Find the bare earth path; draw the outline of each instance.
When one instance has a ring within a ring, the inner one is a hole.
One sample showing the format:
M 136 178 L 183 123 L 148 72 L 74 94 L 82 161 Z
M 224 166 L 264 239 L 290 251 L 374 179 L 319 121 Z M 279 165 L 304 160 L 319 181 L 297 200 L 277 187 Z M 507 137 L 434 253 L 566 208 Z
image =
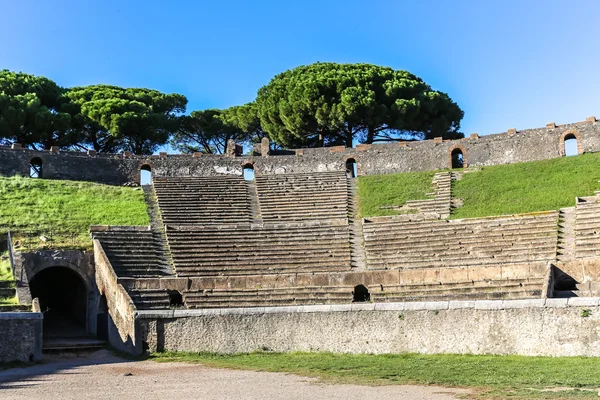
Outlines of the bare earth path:
M 147 400 L 204 399 L 208 400 L 235 399 L 283 399 L 287 400 L 326 399 L 337 399 L 344 400 L 374 398 L 380 400 L 397 399 L 426 400 L 441 400 L 456 399 L 455 394 L 466 392 L 462 390 L 425 386 L 381 386 L 377 387 L 324 384 L 315 379 L 286 374 L 207 368 L 199 365 L 180 363 L 159 363 L 152 361 L 129 361 L 118 358 L 107 351 L 103 350 L 84 357 L 47 357 L 44 364 L 23 368 L 0 371 L 0 399 L 26 400 L 37 399 L 110 399 Z

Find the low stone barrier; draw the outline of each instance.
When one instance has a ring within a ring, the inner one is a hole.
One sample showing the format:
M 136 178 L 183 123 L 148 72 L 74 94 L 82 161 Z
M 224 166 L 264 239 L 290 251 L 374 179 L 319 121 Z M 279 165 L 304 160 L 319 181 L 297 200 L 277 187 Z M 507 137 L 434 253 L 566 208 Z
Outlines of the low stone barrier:
M 456 301 L 389 303 L 356 303 L 344 305 L 327 305 L 190 310 L 136 311 L 136 332 L 150 351 L 203 351 L 223 353 L 249 352 L 261 349 L 280 352 L 299 351 L 323 351 L 339 353 L 399 353 L 412 352 L 428 354 L 445 353 L 470 354 L 507 354 L 555 356 L 600 356 L 600 298 Z
M 1 312 L 0 317 L 0 363 L 17 361 L 26 362 L 31 362 L 40 361 L 42 357 L 42 339 L 43 314 L 40 312 Z

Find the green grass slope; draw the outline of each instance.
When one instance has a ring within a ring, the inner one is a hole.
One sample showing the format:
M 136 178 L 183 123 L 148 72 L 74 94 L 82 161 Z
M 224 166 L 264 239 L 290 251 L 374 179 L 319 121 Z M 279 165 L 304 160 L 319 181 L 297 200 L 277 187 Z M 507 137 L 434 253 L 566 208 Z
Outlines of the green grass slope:
M 575 205 L 575 197 L 593 195 L 594 190 L 600 190 L 600 153 L 595 153 L 571 157 L 566 157 L 533 162 L 484 167 L 480 171 L 465 173 L 462 180 L 456 181 L 453 188 L 453 197 L 464 200 L 463 206 L 455 209 L 452 214 L 452 218 L 465 218 L 552 210 Z
M 150 358 L 158 361 L 199 363 L 213 367 L 293 373 L 305 376 L 318 377 L 327 381 L 366 385 L 415 384 L 454 386 L 472 388 L 475 392 L 468 398 L 493 399 L 542 399 L 597 398 L 600 385 L 600 358 L 568 357 L 559 358 L 543 357 L 468 355 L 441 355 L 395 354 L 386 355 L 313 353 L 259 353 L 228 355 L 181 353 L 154 353 Z
M 89 226 L 97 224 L 120 225 L 147 225 L 149 221 L 141 188 L 118 187 L 87 182 L 48 180 L 17 177 L 5 178 L 0 176 L 0 238 L 9 230 L 16 232 L 15 239 L 24 247 L 41 248 L 90 248 Z M 26 232 L 35 232 L 31 236 Z M 43 235 L 46 241 L 39 239 Z
M 426 198 L 426 194 L 432 192 L 432 181 L 435 171 L 427 171 L 425 172 L 415 172 L 385 175 L 378 175 L 362 176 L 358 178 L 358 192 L 360 216 L 367 217 L 393 215 L 399 214 L 399 212 L 388 209 L 381 209 L 380 206 L 402 205 L 408 200 L 417 200 Z

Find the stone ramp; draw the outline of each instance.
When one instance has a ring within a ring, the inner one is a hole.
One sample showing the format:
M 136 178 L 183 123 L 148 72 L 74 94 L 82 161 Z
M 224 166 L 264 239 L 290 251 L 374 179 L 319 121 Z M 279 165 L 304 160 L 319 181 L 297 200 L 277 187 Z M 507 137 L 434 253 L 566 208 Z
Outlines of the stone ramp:
M 256 185 L 261 215 L 264 222 L 319 220 L 326 220 L 344 218 L 348 218 L 348 196 L 347 179 L 344 171 L 333 172 L 263 175 L 256 176 Z

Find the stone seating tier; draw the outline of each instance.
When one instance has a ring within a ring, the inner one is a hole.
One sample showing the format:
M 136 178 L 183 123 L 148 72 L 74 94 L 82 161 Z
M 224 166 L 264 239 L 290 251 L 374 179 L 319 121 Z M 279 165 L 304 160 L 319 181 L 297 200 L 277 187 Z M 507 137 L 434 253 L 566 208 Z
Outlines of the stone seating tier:
M 170 303 L 168 291 L 164 289 L 130 289 L 128 292 L 137 309 L 142 310 L 166 309 L 170 308 Z
M 324 172 L 308 174 L 289 174 L 256 176 L 256 184 L 261 216 L 265 221 L 329 220 L 327 219 L 348 218 L 348 192 L 347 179 L 344 172 Z
M 179 178 L 158 178 L 153 180 L 154 188 L 164 224 L 215 224 L 249 222 L 252 217 L 248 187 L 245 181 L 240 176 L 220 176 L 218 177 Z
M 598 257 L 600 254 L 600 196 L 595 196 L 580 198 L 576 205 L 575 224 L 575 238 L 576 258 Z
M 347 220 L 340 220 L 335 223 L 306 224 L 258 225 L 245 224 L 216 226 L 167 226 L 166 232 L 177 275 L 184 276 L 245 275 L 285 272 L 336 271 L 348 270 L 350 266 L 350 250 Z
M 93 236 L 99 240 L 117 276 L 122 277 L 144 277 L 167 276 L 172 275 L 170 266 L 162 251 L 159 234 L 150 230 L 132 230 L 128 229 L 120 230 L 112 226 L 110 230 L 93 232 Z
M 557 230 L 558 212 L 549 212 L 514 216 L 458 220 L 402 221 L 387 218 L 371 222 L 367 220 L 363 226 L 367 256 L 367 264 L 370 269 L 424 268 L 431 268 L 517 264 L 539 261 L 551 261 L 555 259 L 558 235 Z
M 530 278 L 528 279 L 514 279 L 458 282 L 450 284 L 393 285 L 389 286 L 374 285 L 368 287 L 371 302 L 400 302 L 423 301 L 461 300 L 514 299 L 541 298 L 544 278 Z M 186 307 L 191 308 L 263 307 L 298 305 L 325 304 L 347 304 L 352 302 L 354 287 L 350 286 L 306 287 L 298 287 L 263 289 L 215 289 L 191 291 L 184 291 L 183 296 Z

